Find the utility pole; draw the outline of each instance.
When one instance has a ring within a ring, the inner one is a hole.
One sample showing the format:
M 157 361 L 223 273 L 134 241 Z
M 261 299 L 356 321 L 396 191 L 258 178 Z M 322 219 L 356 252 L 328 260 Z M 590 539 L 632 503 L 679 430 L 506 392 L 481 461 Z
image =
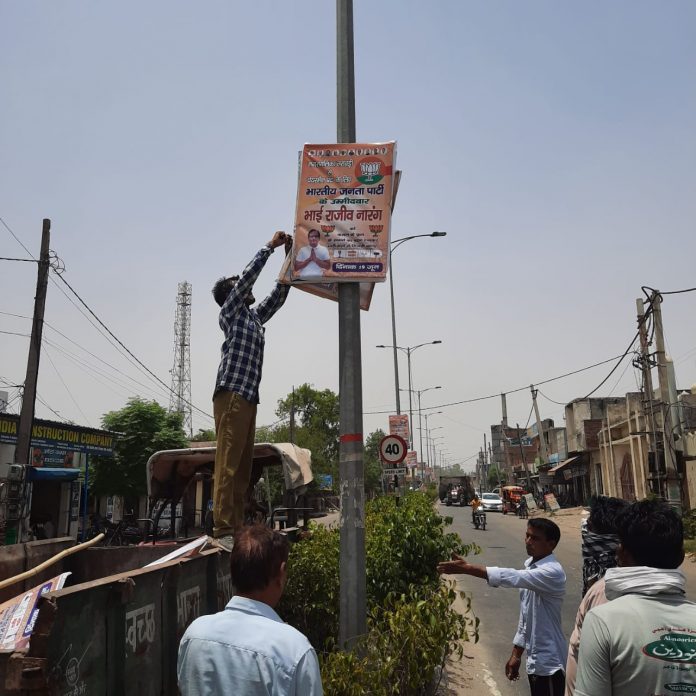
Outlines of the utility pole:
M 359 283 L 339 283 L 339 364 L 340 432 L 339 465 L 341 500 L 340 533 L 340 587 L 339 644 L 349 650 L 367 630 L 364 498 L 364 459 L 362 409 L 361 331 L 359 293 Z M 353 29 L 353 0 L 336 0 L 337 25 L 337 142 L 355 142 L 356 133 L 355 118 L 354 52 Z
M 295 442 L 295 392 L 294 385 L 292 389 L 291 400 L 290 418 L 289 429 L 289 438 L 291 443 L 294 444 Z
M 641 350 L 641 357 L 639 362 L 643 377 L 644 390 L 643 409 L 646 416 L 648 441 L 648 450 L 653 452 L 658 485 L 658 496 L 663 497 L 664 493 L 657 448 L 657 427 L 654 409 L 654 391 L 651 372 L 652 362 L 650 357 L 643 298 L 636 298 L 637 317 Z
M 532 393 L 533 404 L 536 420 L 538 434 L 540 441 L 541 456 L 544 464 L 548 464 L 548 451 L 539 412 L 537 401 L 537 390 L 534 389 L 534 385 L 530 385 L 531 395 Z
M 651 298 L 656 346 L 656 355 L 658 375 L 660 390 L 660 402 L 662 415 L 661 419 L 666 472 L 667 501 L 670 506 L 680 511 L 682 506 L 680 479 L 677 469 L 676 454 L 673 432 L 672 413 L 669 402 L 669 382 L 668 367 L 666 357 L 661 309 L 662 297 L 658 291 L 654 291 Z
M 518 442 L 522 459 L 523 464 L 525 469 L 528 487 L 530 493 L 533 491 L 532 486 L 530 473 L 529 468 L 527 464 L 525 455 L 521 440 L 521 433 L 519 423 L 516 424 L 517 430 Z
M 411 356 L 411 347 L 407 347 L 407 364 L 408 372 L 409 394 L 409 450 L 413 450 L 413 419 L 412 396 L 413 391 L 412 388 Z
M 45 305 L 47 290 L 49 267 L 50 219 L 44 219 L 43 223 L 40 255 L 39 260 L 33 319 L 27 365 L 14 459 L 14 463 L 27 465 L 31 463 L 30 452 L 32 427 L 35 411 L 36 392 L 38 377 Z
M 486 488 L 489 489 L 489 481 L 488 483 L 489 474 L 490 462 L 488 458 L 488 454 L 487 437 L 485 432 L 484 437 L 483 456 L 485 464 L 485 474 Z

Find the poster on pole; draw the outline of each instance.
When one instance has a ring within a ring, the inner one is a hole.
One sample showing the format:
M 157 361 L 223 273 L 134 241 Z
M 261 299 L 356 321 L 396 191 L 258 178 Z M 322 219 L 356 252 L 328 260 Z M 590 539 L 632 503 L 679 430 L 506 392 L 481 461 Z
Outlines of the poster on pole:
M 371 144 L 309 144 L 304 146 L 301 158 L 293 245 L 289 270 L 291 283 L 354 282 L 384 282 L 388 268 L 392 196 L 394 187 L 394 166 L 396 142 Z
M 408 415 L 403 414 L 399 415 L 389 415 L 389 434 L 401 437 L 404 441 L 409 442 L 409 419 Z
M 418 455 L 416 451 L 408 451 L 404 462 L 406 467 L 409 469 L 413 469 L 417 467 L 419 463 L 418 462 Z
M 321 298 L 338 302 L 338 286 L 336 282 L 324 283 L 314 283 L 305 282 L 293 284 L 296 288 Z M 374 290 L 374 282 L 360 282 L 359 294 L 360 309 L 364 311 L 369 310 Z M 291 272 L 292 254 L 288 254 L 283 263 L 279 276 L 279 282 L 286 284 L 291 284 Z

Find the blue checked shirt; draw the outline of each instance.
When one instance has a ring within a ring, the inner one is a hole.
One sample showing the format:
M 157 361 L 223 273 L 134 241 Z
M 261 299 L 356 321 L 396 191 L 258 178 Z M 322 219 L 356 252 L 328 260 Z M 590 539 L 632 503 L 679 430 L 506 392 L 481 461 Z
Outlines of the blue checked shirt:
M 245 300 L 272 251 L 268 246 L 260 249 L 243 272 L 221 308 L 218 322 L 226 337 L 221 349 L 221 359 L 217 376 L 215 393 L 221 390 L 234 392 L 253 404 L 259 404 L 259 388 L 262 372 L 264 348 L 264 325 L 286 301 L 290 286 L 277 283 L 275 289 L 255 308 L 247 307 Z

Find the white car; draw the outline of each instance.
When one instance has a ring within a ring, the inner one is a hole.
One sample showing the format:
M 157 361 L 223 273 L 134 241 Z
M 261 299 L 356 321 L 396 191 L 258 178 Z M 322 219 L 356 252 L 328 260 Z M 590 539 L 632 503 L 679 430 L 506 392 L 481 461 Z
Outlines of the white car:
M 503 502 L 501 498 L 498 494 L 492 493 L 482 493 L 481 499 L 484 511 L 493 511 L 502 512 Z

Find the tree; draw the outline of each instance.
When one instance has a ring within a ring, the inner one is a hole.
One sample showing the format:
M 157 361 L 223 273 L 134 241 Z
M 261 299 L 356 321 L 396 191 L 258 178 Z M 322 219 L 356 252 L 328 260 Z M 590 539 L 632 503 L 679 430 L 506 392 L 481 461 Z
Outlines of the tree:
M 146 463 L 153 453 L 161 450 L 185 448 L 188 442 L 182 426 L 182 414 L 177 412 L 171 413 L 154 401 L 148 401 L 133 396 L 122 409 L 104 414 L 102 418 L 102 424 L 105 429 L 118 433 L 115 441 L 113 458 L 95 457 L 90 472 L 90 487 L 95 495 L 118 495 L 130 498 L 142 496 L 146 493 Z
M 216 433 L 214 429 L 199 429 L 197 433 L 191 439 L 192 442 L 216 442 Z
M 364 452 L 364 473 L 365 489 L 366 493 L 371 492 L 381 492 L 382 488 L 382 466 L 379 455 L 379 442 L 387 435 L 382 429 L 378 429 L 369 434 L 365 441 Z
M 312 385 L 305 383 L 279 401 L 275 414 L 285 422 L 274 428 L 274 438 L 282 436 L 283 440 L 275 439 L 274 441 L 290 441 L 289 422 L 291 413 L 294 409 L 295 422 L 294 433 L 294 441 L 296 445 L 312 450 L 312 467 L 314 474 L 333 474 L 336 481 L 338 472 L 339 434 L 339 396 L 329 389 L 317 390 Z

